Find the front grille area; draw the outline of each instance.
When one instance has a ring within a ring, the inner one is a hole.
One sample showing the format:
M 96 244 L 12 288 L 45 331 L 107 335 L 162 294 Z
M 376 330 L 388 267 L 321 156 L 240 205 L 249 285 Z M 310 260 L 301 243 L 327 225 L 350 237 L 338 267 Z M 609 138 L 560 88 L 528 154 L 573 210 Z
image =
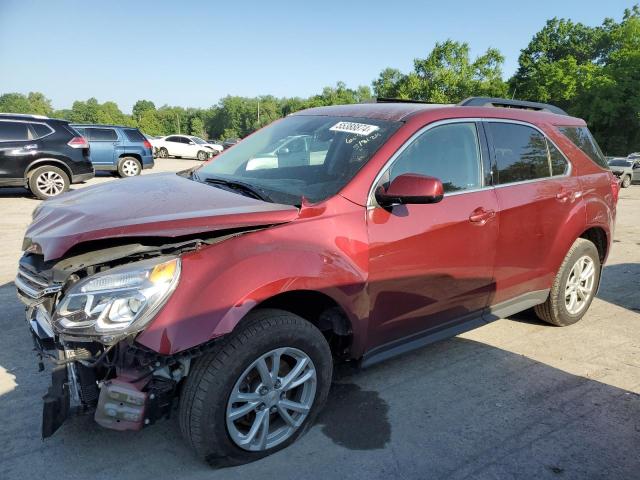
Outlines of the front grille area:
M 37 274 L 28 270 L 22 266 L 20 266 L 14 282 L 19 293 L 31 299 L 37 300 L 47 295 L 59 292 L 63 286 L 59 284 L 50 284 L 48 280 Z

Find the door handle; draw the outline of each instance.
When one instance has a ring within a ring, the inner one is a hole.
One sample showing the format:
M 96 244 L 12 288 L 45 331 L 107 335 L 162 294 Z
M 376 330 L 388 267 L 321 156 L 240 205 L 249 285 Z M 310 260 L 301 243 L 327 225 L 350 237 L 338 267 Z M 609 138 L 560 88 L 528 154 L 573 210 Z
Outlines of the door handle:
M 562 203 L 566 203 L 568 201 L 572 201 L 579 198 L 582 194 L 582 192 L 578 192 L 570 190 L 566 190 L 560 192 L 556 194 L 556 199 Z
M 35 144 L 29 144 L 31 145 L 26 145 L 22 148 L 25 150 L 32 150 L 37 148 L 37 145 Z
M 489 220 L 495 216 L 495 210 L 487 210 L 481 207 L 479 207 L 472 212 L 469 217 L 469 221 L 475 224 L 482 225 L 486 224 Z

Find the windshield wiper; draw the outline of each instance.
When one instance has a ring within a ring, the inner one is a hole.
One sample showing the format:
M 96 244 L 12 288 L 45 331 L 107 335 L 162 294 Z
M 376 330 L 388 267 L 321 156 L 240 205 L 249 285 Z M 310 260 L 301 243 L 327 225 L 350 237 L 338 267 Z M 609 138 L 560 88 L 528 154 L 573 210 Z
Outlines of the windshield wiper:
M 205 179 L 205 182 L 217 186 L 226 187 L 227 190 L 233 191 L 239 193 L 244 192 L 245 196 L 249 196 L 262 201 L 273 202 L 273 200 L 268 196 L 264 190 L 249 184 L 235 180 L 209 177 Z

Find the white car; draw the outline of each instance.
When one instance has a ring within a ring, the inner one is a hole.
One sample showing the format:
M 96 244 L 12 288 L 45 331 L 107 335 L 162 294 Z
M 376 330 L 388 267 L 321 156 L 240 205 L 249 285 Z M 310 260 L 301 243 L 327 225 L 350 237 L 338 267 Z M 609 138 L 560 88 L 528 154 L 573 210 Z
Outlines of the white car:
M 204 161 L 209 158 L 216 155 L 222 151 L 223 147 L 219 145 L 210 143 L 196 136 L 182 135 L 172 135 L 153 140 L 152 144 L 157 151 L 157 156 L 161 158 L 166 158 L 170 156 L 186 158 L 192 158 Z

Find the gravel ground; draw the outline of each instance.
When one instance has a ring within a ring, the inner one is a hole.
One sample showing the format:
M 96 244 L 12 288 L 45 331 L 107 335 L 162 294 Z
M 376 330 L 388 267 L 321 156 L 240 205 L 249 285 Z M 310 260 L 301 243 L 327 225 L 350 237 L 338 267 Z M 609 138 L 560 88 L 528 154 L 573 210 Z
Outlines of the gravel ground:
M 328 404 L 316 425 L 297 444 L 258 463 L 222 470 L 212 470 L 195 458 L 180 438 L 176 418 L 161 422 L 144 431 L 120 433 L 103 429 L 86 417 L 73 418 L 53 437 L 44 442 L 40 440 L 41 398 L 49 382 L 48 373 L 37 373 L 35 357 L 12 282 L 20 252 L 22 235 L 38 202 L 21 189 L 0 189 L 0 239 L 4 248 L 0 255 L 0 420 L 0 479 L 65 477 L 69 479 L 156 478 L 206 479 L 263 478 L 297 479 L 334 478 L 462 479 L 555 478 L 562 479 L 639 478 L 640 462 L 640 184 L 622 190 L 615 241 L 599 295 L 584 319 L 576 325 L 562 329 L 544 325 L 528 314 L 520 314 L 362 371 L 338 370 Z M 159 161 L 155 171 L 186 169 L 197 162 L 173 159 Z M 119 180 L 103 175 L 87 184 Z

